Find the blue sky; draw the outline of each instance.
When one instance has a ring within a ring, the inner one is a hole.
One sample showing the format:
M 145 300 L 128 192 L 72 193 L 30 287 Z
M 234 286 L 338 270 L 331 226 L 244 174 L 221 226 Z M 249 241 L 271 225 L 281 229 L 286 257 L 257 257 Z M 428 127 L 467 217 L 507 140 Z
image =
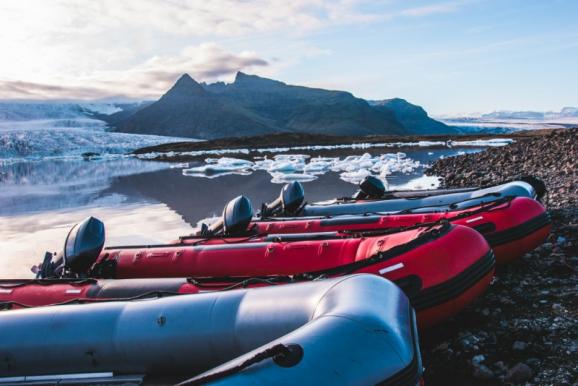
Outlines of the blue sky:
M 158 0 L 93 0 L 87 3 L 68 0 L 5 0 L 0 3 L 0 46 L 5 53 L 0 63 L 0 99 L 90 99 L 115 97 L 156 98 L 184 71 L 201 81 L 232 80 L 236 71 L 259 74 L 294 84 L 346 90 L 360 97 L 371 99 L 402 97 L 421 105 L 434 114 L 452 114 L 498 110 L 559 110 L 562 106 L 578 106 L 578 0 L 466 0 L 446 1 L 388 0 L 383 1 L 341 0 L 290 1 L 278 0 L 235 1 L 231 0 Z

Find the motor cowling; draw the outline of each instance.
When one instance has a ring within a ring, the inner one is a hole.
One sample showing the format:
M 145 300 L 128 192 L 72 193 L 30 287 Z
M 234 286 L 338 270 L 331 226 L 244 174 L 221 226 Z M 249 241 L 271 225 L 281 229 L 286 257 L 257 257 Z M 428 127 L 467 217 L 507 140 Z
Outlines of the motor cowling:
M 105 238 L 105 230 L 103 222 L 93 217 L 88 218 L 77 224 L 71 229 L 66 239 L 63 256 L 64 264 L 65 268 L 73 273 L 80 274 L 86 273 L 96 260 L 100 254 L 104 246 Z
M 63 251 L 55 256 L 47 251 L 41 266 L 32 268 L 39 278 L 50 278 L 68 276 L 81 276 L 86 275 L 91 267 L 95 262 L 103 249 L 105 241 L 105 230 L 104 223 L 98 219 L 93 217 L 89 217 L 79 223 L 74 225 L 69 232 L 66 238 Z
M 278 214 L 290 215 L 295 213 L 300 208 L 304 201 L 304 192 L 303 185 L 298 181 L 294 181 L 284 185 L 278 198 L 269 204 L 263 204 L 261 212 L 262 217 L 265 217 Z
M 378 198 L 383 197 L 386 191 L 386 187 L 383 181 L 375 176 L 370 175 L 365 177 L 359 186 L 361 192 L 365 198 Z
M 247 228 L 253 217 L 253 211 L 251 201 L 246 197 L 241 195 L 232 200 L 225 206 L 221 219 L 210 226 L 204 226 L 200 233 L 203 236 L 215 235 L 221 233 L 225 235 L 231 235 L 243 233 Z

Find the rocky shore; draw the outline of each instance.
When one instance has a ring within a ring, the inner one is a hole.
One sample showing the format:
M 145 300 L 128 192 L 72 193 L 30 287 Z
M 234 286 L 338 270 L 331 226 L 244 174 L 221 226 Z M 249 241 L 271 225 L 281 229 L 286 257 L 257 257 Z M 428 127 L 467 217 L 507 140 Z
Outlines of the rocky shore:
M 453 187 L 489 184 L 526 175 L 535 175 L 545 182 L 548 192 L 544 202 L 552 216 L 553 228 L 548 242 L 518 261 L 498 269 L 495 280 L 486 294 L 452 321 L 422 335 L 426 385 L 578 385 L 578 167 L 578 129 L 567 129 L 531 138 L 520 138 L 516 143 L 502 148 L 440 160 L 431 167 L 428 172 L 443 177 L 444 186 Z

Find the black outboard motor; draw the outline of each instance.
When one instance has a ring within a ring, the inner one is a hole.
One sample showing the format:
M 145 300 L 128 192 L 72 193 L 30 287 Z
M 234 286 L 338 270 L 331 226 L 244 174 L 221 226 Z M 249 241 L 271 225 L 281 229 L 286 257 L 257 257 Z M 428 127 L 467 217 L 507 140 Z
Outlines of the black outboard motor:
M 304 201 L 304 192 L 303 185 L 298 181 L 293 181 L 283 186 L 279 197 L 269 204 L 265 203 L 262 205 L 261 212 L 261 217 L 265 218 L 274 215 L 290 215 L 296 213 L 302 205 Z
M 534 176 L 530 175 L 523 175 L 516 179 L 525 182 L 529 184 L 534 188 L 536 195 L 537 200 L 540 202 L 547 192 L 547 189 L 545 184 L 544 181 Z
M 354 194 L 353 199 L 375 199 L 382 198 L 385 194 L 386 188 L 382 180 L 374 176 L 370 175 L 365 177 L 359 185 L 360 190 Z
M 246 197 L 241 195 L 230 201 L 224 208 L 222 218 L 218 221 L 210 226 L 203 224 L 200 232 L 200 236 L 206 237 L 220 234 L 229 236 L 245 232 L 253 217 L 253 210 L 250 200 Z
M 103 222 L 93 217 L 89 217 L 81 222 L 73 226 L 69 232 L 66 239 L 63 251 L 56 256 L 56 260 L 53 261 L 54 255 L 48 252 L 45 255 L 43 263 L 39 267 L 35 267 L 37 278 L 78 277 L 84 276 L 99 256 L 104 246 L 105 238 L 105 230 Z

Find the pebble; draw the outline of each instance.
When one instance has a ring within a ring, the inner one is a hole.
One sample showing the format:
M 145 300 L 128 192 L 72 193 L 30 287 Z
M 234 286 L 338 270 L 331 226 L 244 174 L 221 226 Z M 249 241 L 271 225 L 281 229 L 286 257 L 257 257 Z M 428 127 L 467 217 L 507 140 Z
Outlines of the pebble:
M 480 354 L 473 357 L 472 360 L 471 359 L 473 365 L 476 366 L 480 364 L 486 360 L 485 356 Z
M 531 368 L 527 365 L 523 363 L 518 363 L 509 369 L 504 379 L 504 380 L 508 382 L 514 382 L 519 383 L 528 381 L 532 377 L 533 373 Z
M 490 368 L 484 365 L 474 366 L 473 376 L 476 378 L 485 380 L 489 380 L 494 378 L 494 374 Z
M 515 351 L 524 351 L 527 347 L 527 343 L 522 341 L 515 341 L 513 344 L 512 349 Z

